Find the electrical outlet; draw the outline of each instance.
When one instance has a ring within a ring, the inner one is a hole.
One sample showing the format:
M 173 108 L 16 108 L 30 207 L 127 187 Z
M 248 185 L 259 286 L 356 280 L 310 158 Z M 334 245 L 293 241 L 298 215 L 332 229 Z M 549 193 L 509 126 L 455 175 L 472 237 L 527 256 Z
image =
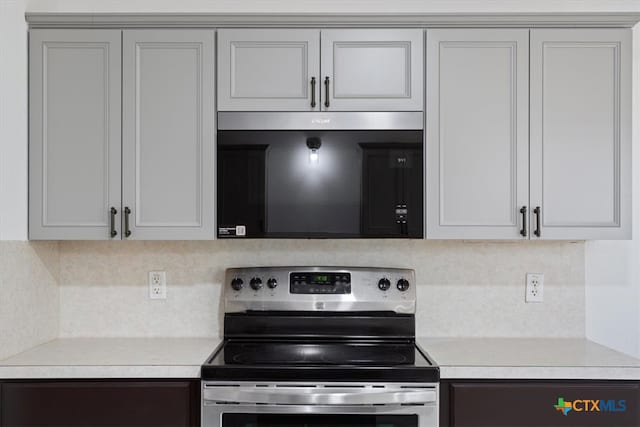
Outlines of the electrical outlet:
M 150 271 L 149 274 L 149 299 L 166 299 L 166 271 Z
M 543 302 L 544 298 L 544 275 L 540 273 L 528 273 L 526 276 L 526 290 L 525 301 L 528 303 L 536 303 Z

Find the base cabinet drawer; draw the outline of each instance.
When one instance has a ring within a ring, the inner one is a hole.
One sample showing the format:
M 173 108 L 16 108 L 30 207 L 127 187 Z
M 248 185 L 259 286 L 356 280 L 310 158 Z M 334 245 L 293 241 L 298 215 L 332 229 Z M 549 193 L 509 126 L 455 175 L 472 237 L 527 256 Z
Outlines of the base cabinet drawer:
M 58 426 L 62 427 L 115 426 L 139 427 L 148 426 L 194 427 L 200 425 L 200 383 L 196 380 L 166 380 L 152 381 L 114 380 L 103 381 L 97 380 L 77 381 L 16 381 L 0 383 L 0 427 Z
M 640 426 L 640 381 L 523 381 L 471 381 L 457 380 L 441 382 L 441 408 L 440 413 L 441 427 L 552 427 L 561 426 L 584 427 L 592 426 L 613 427 L 633 427 Z

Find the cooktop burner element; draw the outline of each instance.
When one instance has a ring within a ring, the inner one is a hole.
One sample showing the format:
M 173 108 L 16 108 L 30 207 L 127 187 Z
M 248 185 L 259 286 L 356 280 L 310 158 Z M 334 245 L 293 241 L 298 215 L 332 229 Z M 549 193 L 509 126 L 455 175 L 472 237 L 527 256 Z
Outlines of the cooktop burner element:
M 439 369 L 415 343 L 415 273 L 405 269 L 294 267 L 227 269 L 224 290 L 225 309 L 224 332 L 225 340 L 202 368 L 202 379 L 209 381 L 260 381 L 275 382 L 307 381 L 435 383 L 439 381 Z

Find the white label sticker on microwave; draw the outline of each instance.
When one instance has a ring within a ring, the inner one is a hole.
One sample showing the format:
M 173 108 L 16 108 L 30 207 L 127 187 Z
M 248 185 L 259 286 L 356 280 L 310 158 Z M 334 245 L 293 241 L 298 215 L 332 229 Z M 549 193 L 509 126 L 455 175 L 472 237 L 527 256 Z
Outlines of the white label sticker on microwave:
M 231 236 L 242 237 L 246 236 L 246 226 L 242 225 L 241 225 L 236 226 L 224 227 L 219 227 L 218 232 L 220 236 Z

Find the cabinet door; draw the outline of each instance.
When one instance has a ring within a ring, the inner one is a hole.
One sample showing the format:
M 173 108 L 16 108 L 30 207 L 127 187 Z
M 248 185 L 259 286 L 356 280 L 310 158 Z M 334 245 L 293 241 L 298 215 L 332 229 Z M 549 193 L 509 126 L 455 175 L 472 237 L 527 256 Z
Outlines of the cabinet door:
M 29 238 L 33 240 L 42 239 L 94 240 L 120 238 L 119 225 L 115 225 L 116 236 L 111 235 L 111 207 L 120 213 L 121 187 L 121 125 L 120 121 L 121 91 L 121 32 L 117 30 L 31 30 L 30 35 L 30 94 L 29 191 Z
M 568 29 L 564 30 L 531 30 L 531 208 L 540 207 L 540 239 L 630 239 L 631 233 L 631 29 Z M 532 217 L 533 226 L 539 218 Z
M 346 30 L 322 30 L 322 110 L 337 111 L 349 110 L 364 111 L 423 111 L 423 57 L 424 33 L 421 29 L 398 30 L 387 30 L 383 29 L 369 30 L 350 29 Z
M 214 239 L 214 128 L 214 32 L 209 30 L 131 30 L 123 33 L 123 235 L 131 239 Z
M 494 30 L 476 29 L 429 30 L 427 34 L 427 117 L 426 121 L 427 207 L 427 237 L 438 239 L 523 239 L 523 217 L 520 210 L 528 206 L 528 58 L 528 30 L 498 29 Z
M 319 93 L 320 89 L 319 75 L 320 47 L 320 34 L 318 30 L 280 29 L 223 29 L 218 31 L 218 111 L 274 111 L 278 110 L 291 111 L 318 111 L 320 107 Z
M 597 381 L 583 380 L 571 381 L 549 380 L 453 380 L 441 382 L 440 427 L 523 427 L 548 426 L 587 427 L 591 426 L 608 427 L 637 427 L 640 423 L 640 384 L 636 381 Z
M 116 427 L 150 427 L 154 426 L 191 427 L 200 426 L 200 380 L 148 380 L 144 381 L 124 380 L 83 380 L 59 381 L 13 381 L 0 384 L 0 425 L 6 427 L 40 427 L 49 426 L 82 427 L 93 426 Z

